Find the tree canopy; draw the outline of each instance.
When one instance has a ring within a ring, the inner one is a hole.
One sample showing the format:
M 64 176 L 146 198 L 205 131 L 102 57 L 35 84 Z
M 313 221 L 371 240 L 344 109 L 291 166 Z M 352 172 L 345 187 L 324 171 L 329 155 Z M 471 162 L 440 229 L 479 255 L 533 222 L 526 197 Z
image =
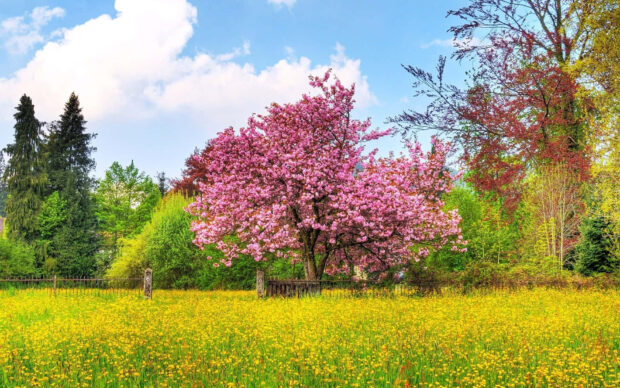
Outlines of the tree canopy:
M 153 210 L 161 198 L 160 192 L 157 185 L 144 173 L 137 169 L 132 161 L 128 166 L 124 167 L 115 161 L 105 173 L 105 177 L 98 183 L 95 194 L 97 205 L 96 214 L 103 237 L 103 244 L 106 255 L 103 266 L 107 267 L 110 261 L 118 255 L 119 243 L 122 238 L 130 237 L 139 233 L 144 224 L 149 221 Z
M 395 158 L 377 158 L 374 151 L 363 156 L 363 143 L 387 135 L 389 131 L 369 130 L 370 122 L 352 119 L 354 88 L 346 88 L 337 79 L 329 85 L 330 72 L 321 77 L 311 77 L 310 84 L 321 92 L 316 96 L 305 95 L 295 104 L 271 104 L 266 115 L 256 115 L 249 118 L 248 125 L 237 133 L 230 127 L 210 142 L 209 158 L 202 158 L 207 183 L 200 183 L 201 194 L 190 207 L 190 211 L 201 218 L 193 226 L 198 246 L 214 243 L 228 256 L 223 262 L 227 265 L 240 254 L 248 254 L 258 261 L 276 257 L 293 257 L 303 262 L 306 279 L 320 279 L 325 270 L 352 272 L 355 265 L 372 273 L 428 254 L 428 246 L 452 245 L 455 250 L 461 249 L 458 212 L 443 213 L 441 195 L 452 188 L 452 178 L 445 167 L 445 158 L 450 146 L 434 139 L 432 152 L 424 153 L 419 144 L 408 144 L 408 154 Z M 240 243 L 224 239 L 228 235 L 238 236 Z

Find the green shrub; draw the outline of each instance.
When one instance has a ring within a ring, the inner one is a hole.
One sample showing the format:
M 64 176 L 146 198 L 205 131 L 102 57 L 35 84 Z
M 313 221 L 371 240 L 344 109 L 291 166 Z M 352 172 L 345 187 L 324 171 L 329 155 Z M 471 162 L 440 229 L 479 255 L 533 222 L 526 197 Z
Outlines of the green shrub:
M 32 248 L 22 243 L 15 241 L 11 241 L 7 239 L 0 239 L 0 278 L 24 277 L 37 275 L 37 272 L 35 268 L 35 256 Z
M 191 200 L 178 193 L 171 193 L 164 197 L 155 210 L 150 221 L 146 224 L 138 235 L 121 241 L 119 254 L 105 276 L 120 278 L 141 277 L 147 267 L 152 268 L 154 287 L 182 289 L 192 288 L 209 289 L 248 289 L 254 287 L 257 266 L 261 265 L 249 257 L 243 256 L 233 261 L 231 268 L 220 264 L 220 260 L 224 258 L 223 254 L 212 245 L 208 246 L 201 250 L 193 244 L 194 234 L 190 229 L 192 216 L 184 210 Z
M 483 261 L 478 262 L 472 262 L 467 265 L 464 270 L 460 273 L 459 280 L 464 290 L 468 291 L 475 288 L 485 288 L 502 286 L 506 279 L 506 270 L 504 265 Z
M 453 278 L 446 271 L 441 268 L 438 268 L 431 263 L 424 260 L 417 262 L 414 261 L 410 262 L 405 273 L 405 277 L 404 279 L 407 284 L 415 288 L 418 292 L 422 294 L 438 292 L 443 284 L 452 282 Z
M 205 255 L 192 244 L 192 234 L 189 229 L 191 216 L 183 210 L 189 201 L 180 194 L 171 194 L 163 199 L 155 209 L 149 222 L 145 224 L 140 233 L 131 238 L 125 238 L 120 241 L 119 254 L 107 272 L 108 277 L 122 278 L 142 276 L 145 269 L 150 266 L 153 270 L 154 286 L 161 288 L 184 288 L 196 286 L 188 279 L 197 277 L 196 273 L 202 268 Z
M 555 256 L 533 256 L 529 257 L 524 257 L 519 263 L 512 267 L 510 272 L 513 273 L 521 272 L 531 276 L 543 275 L 550 276 L 554 275 L 557 276 L 566 271 L 560 271 L 557 259 Z
M 426 262 L 435 267 L 450 271 L 461 271 L 472 261 L 489 261 L 505 263 L 512 261 L 516 249 L 515 242 L 519 236 L 518 222 L 514 219 L 510 223 L 503 213 L 501 203 L 480 198 L 473 190 L 467 187 L 456 187 L 443 198 L 446 210 L 457 209 L 462 219 L 460 225 L 463 238 L 468 241 L 467 252 L 463 253 L 451 251 L 449 244 L 438 251 L 433 251 Z M 518 217 L 522 216 L 519 212 Z
M 139 235 L 132 239 L 125 239 L 121 240 L 121 247 L 119 256 L 114 261 L 107 272 L 105 277 L 112 278 L 130 278 L 143 276 L 145 270 L 149 265 L 148 261 L 145 255 L 145 246 L 150 230 L 148 224 Z

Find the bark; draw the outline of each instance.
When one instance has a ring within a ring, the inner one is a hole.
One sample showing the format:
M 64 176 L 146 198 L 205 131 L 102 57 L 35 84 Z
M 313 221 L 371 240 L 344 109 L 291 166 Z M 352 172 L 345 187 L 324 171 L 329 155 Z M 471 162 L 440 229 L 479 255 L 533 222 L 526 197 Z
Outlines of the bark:
M 304 249 L 302 253 L 302 261 L 304 265 L 305 280 L 319 280 L 321 275 L 318 275 L 316 265 L 314 252 L 309 249 Z

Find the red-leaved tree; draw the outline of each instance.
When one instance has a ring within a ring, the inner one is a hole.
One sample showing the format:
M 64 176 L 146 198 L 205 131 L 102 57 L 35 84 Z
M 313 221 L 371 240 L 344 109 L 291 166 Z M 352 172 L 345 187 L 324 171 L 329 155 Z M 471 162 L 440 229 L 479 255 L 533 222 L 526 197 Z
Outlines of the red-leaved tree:
M 587 24 L 596 8 L 595 2 L 570 0 L 470 0 L 462 7 L 448 12 L 448 16 L 457 17 L 460 23 L 450 28 L 456 48 L 452 58 L 473 60 L 474 67 L 468 74 L 468 87 L 462 88 L 444 83 L 443 77 L 446 57 L 440 58 L 436 76 L 417 67 L 403 66 L 414 78 L 415 96 L 423 96 L 431 99 L 425 111 L 408 110 L 391 119 L 405 135 L 418 131 L 431 130 L 449 139 L 462 150 L 462 160 L 470 172 L 466 178 L 481 193 L 491 193 L 503 199 L 507 210 L 514 209 L 523 192 L 525 175 L 542 167 L 559 163 L 573 172 L 579 172 L 579 181 L 588 178 L 589 160 L 585 114 L 592 108 L 586 98 L 578 98 L 578 74 L 570 70 L 576 61 L 590 55 L 592 31 Z
M 418 81 L 413 85 L 418 89 L 417 95 L 424 95 L 434 97 L 425 112 L 408 111 L 391 119 L 406 131 L 410 129 L 421 130 L 430 129 L 448 137 L 462 149 L 461 159 L 470 171 L 466 179 L 480 192 L 491 192 L 504 199 L 507 210 L 512 210 L 520 200 L 524 188 L 523 180 L 527 172 L 550 164 L 561 163 L 571 171 L 579 172 L 581 181 L 588 178 L 590 161 L 588 149 L 584 144 L 585 118 L 583 112 L 589 108 L 586 100 L 576 101 L 578 86 L 574 78 L 551 61 L 547 55 L 528 56 L 527 63 L 513 63 L 504 55 L 509 49 L 482 52 L 478 58 L 481 68 L 473 85 L 465 91 L 443 83 L 442 77 L 445 58 L 440 59 L 437 78 L 419 68 L 405 67 Z
M 188 196 L 193 196 L 199 193 L 199 182 L 206 183 L 207 172 L 205 164 L 201 161 L 209 158 L 210 145 L 208 143 L 203 150 L 199 152 L 197 148 L 192 155 L 185 160 L 185 168 L 182 173 L 182 177 L 179 179 L 172 180 L 172 190 L 176 192 L 180 192 Z
M 489 53 L 482 61 L 501 81 L 501 87 L 493 89 L 491 82 L 481 82 L 469 89 L 463 103 L 455 113 L 462 120 L 468 123 L 457 136 L 463 146 L 462 158 L 472 172 L 467 179 L 481 192 L 495 192 L 504 198 L 509 209 L 516 205 L 522 193 L 524 177 L 528 171 L 560 163 L 571 172 L 577 172 L 581 182 L 589 177 L 589 152 L 582 142 L 585 122 L 584 115 L 579 115 L 575 100 L 578 85 L 573 78 L 543 56 L 532 59 L 532 63 L 524 66 L 510 66 Z
M 280 257 L 294 258 L 303 262 L 306 280 L 320 279 L 324 272 L 350 271 L 355 265 L 369 272 L 378 272 L 426 255 L 430 248 L 451 244 L 454 250 L 465 249 L 458 225 L 460 220 L 456 211 L 444 213 L 441 196 L 451 189 L 453 180 L 445 166 L 445 159 L 450 145 L 433 140 L 433 150 L 424 154 L 419 144 L 409 144 L 408 154 L 395 158 L 376 158 L 375 152 L 363 155 L 363 143 L 387 135 L 389 131 L 369 130 L 370 122 L 352 119 L 354 87 L 346 88 L 337 80 L 328 85 L 329 72 L 323 77 L 311 77 L 310 84 L 321 92 L 316 96 L 303 95 L 301 100 L 293 104 L 272 104 L 265 115 L 254 115 L 248 121 L 248 125 L 236 132 L 230 127 L 211 141 L 208 158 L 196 157 L 206 173 L 205 183 L 200 183 L 200 194 L 188 210 L 199 218 L 191 227 L 196 234 L 195 243 L 199 246 L 214 243 L 225 253 L 227 266 L 240 254 L 252 255 L 257 261 Z

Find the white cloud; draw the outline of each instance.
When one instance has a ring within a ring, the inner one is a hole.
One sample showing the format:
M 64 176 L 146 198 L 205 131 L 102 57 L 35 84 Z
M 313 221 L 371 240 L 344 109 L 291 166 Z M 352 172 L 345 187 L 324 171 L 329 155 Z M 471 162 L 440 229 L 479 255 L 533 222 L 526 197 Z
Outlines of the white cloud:
M 429 42 L 424 43 L 419 46 L 423 49 L 426 49 L 434 46 L 445 47 L 450 47 L 459 48 L 464 46 L 475 45 L 480 45 L 484 42 L 475 37 L 469 39 L 457 39 L 453 38 L 449 39 L 435 39 Z
M 0 24 L 0 36 L 5 38 L 4 46 L 7 51 L 14 54 L 24 54 L 37 44 L 44 42 L 44 38 L 41 34 L 41 28 L 48 24 L 50 20 L 56 17 L 63 17 L 65 12 L 61 7 L 50 8 L 46 6 L 34 8 L 27 16 L 27 19 L 23 16 L 14 17 L 3 20 Z
M 257 71 L 251 64 L 240 65 L 232 62 L 219 62 L 206 54 L 199 55 L 189 61 L 180 64 L 182 76 L 162 86 L 154 86 L 146 90 L 147 97 L 163 110 L 189 110 L 199 119 L 220 123 L 224 125 L 243 122 L 253 111 L 261 110 L 272 101 L 285 102 L 298 100 L 302 92 L 309 91 L 308 74 L 322 74 L 331 68 L 345 85 L 356 83 L 356 98 L 360 107 L 366 107 L 376 102 L 376 97 L 370 92 L 366 77 L 361 74 L 359 60 L 352 60 L 345 56 L 343 46 L 336 45 L 336 54 L 331 56 L 330 64 L 312 66 L 310 59 L 303 57 L 297 60 L 291 59 L 282 59 L 275 64 L 261 71 Z
M 46 25 L 52 18 L 57 17 L 63 17 L 65 13 L 64 9 L 58 7 L 50 8 L 46 6 L 34 8 L 30 15 L 32 22 L 32 28 L 38 29 Z
M 0 23 L 1 31 L 4 33 L 23 33 L 27 29 L 27 25 L 24 21 L 24 16 L 19 16 L 17 17 L 7 18 Z
M 197 10 L 185 0 L 116 0 L 115 7 L 118 13 L 114 16 L 102 15 L 77 26 L 63 30 L 61 39 L 45 44 L 28 64 L 9 78 L 0 78 L 0 116 L 8 117 L 20 95 L 26 93 L 33 98 L 39 119 L 47 121 L 56 118 L 71 90 L 79 94 L 87 118 L 92 121 L 113 119 L 132 120 L 164 114 L 188 114 L 205 127 L 216 131 L 228 125 L 240 125 L 252 112 L 260 111 L 273 101 L 282 102 L 297 100 L 302 92 L 309 90 L 307 75 L 321 73 L 330 68 L 345 84 L 356 83 L 357 99 L 361 107 L 375 103 L 376 99 L 360 69 L 360 60 L 348 58 L 342 46 L 338 44 L 329 64 L 314 64 L 306 57 L 281 59 L 271 66 L 259 70 L 249 63 L 239 64 L 231 60 L 250 53 L 250 46 L 248 42 L 228 53 L 217 55 L 201 53 L 191 56 L 180 55 L 193 33 L 193 26 L 196 22 Z
M 284 5 L 290 8 L 295 4 L 296 0 L 268 0 L 268 3 L 280 7 Z
M 242 47 L 238 47 L 233 49 L 234 50 L 228 53 L 217 55 L 215 59 L 218 61 L 229 61 L 237 57 L 242 56 L 249 55 L 250 53 L 250 43 L 246 41 L 247 42 L 244 42 Z

